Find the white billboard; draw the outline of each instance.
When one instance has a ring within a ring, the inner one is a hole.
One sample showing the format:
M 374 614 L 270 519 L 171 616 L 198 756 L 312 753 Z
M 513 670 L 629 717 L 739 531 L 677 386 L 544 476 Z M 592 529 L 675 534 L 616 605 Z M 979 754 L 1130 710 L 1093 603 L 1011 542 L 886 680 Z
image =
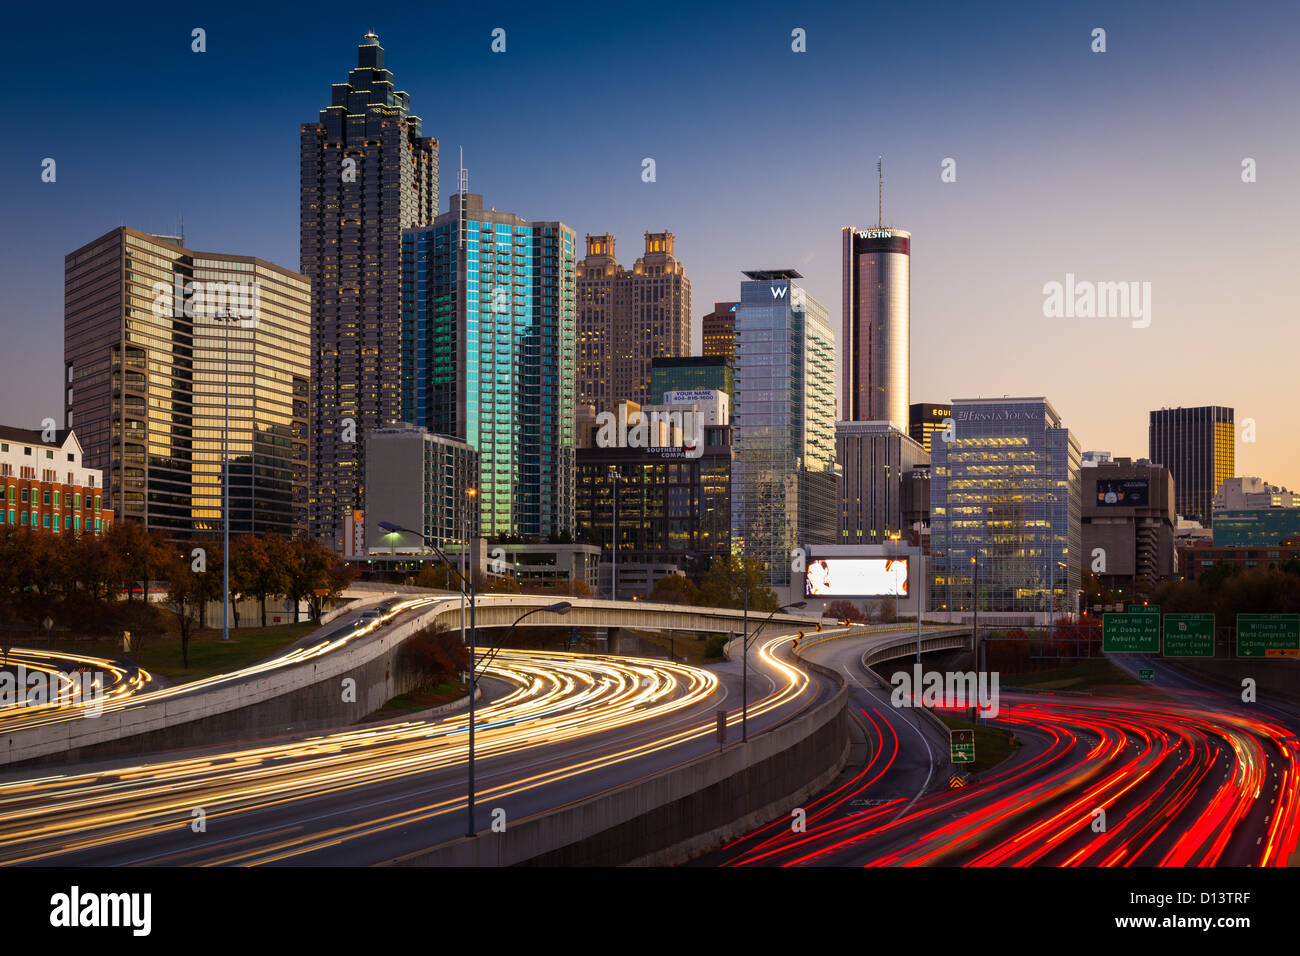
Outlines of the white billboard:
M 889 596 L 904 597 L 908 596 L 908 560 L 904 558 L 830 558 L 814 560 L 807 566 L 805 582 L 805 595 L 827 598 L 856 598 Z

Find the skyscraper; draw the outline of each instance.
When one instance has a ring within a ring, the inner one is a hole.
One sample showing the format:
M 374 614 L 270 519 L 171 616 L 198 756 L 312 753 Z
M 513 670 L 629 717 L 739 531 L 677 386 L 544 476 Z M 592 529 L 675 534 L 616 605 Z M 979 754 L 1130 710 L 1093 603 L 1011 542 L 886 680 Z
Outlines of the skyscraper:
M 1235 474 L 1234 409 L 1225 407 L 1203 406 L 1190 408 L 1166 408 L 1149 412 L 1149 457 L 1152 462 L 1167 466 L 1172 474 L 1175 487 L 1175 507 L 1179 515 L 1210 527 L 1213 516 L 1212 501 L 1218 486 Z
M 394 88 L 393 73 L 384 67 L 384 51 L 374 33 L 367 33 L 358 49 L 357 67 L 350 71 L 347 82 L 333 84 L 331 105 L 320 111 L 320 121 L 301 125 L 300 255 L 302 272 L 310 278 L 312 290 L 312 403 L 313 477 L 310 510 L 311 534 L 340 549 L 344 516 L 363 504 L 364 433 L 401 418 L 401 238 L 403 229 L 432 223 L 438 208 L 438 143 L 422 135 L 421 119 L 410 112 L 409 95 Z
M 928 403 L 914 403 L 909 406 L 909 424 L 908 433 L 912 439 L 922 445 L 928 453 L 931 449 L 934 434 L 943 432 L 946 422 L 951 416 L 951 407 L 947 405 L 939 405 Z
M 674 236 L 671 232 L 645 233 L 644 253 L 629 271 L 622 268 L 615 259 L 615 237 L 606 234 L 587 237 L 587 255 L 577 266 L 578 326 L 578 403 L 594 405 L 597 411 L 607 411 L 623 400 L 646 404 L 659 400 L 650 395 L 652 358 L 689 355 L 691 342 L 691 284 L 674 252 Z
M 842 229 L 844 392 L 841 412 L 844 420 L 888 420 L 903 432 L 909 428 L 910 360 L 910 232 L 885 227 L 863 230 L 845 225 Z
M 930 466 L 930 456 L 920 444 L 888 422 L 842 421 L 836 424 L 836 459 L 842 473 L 837 543 L 847 545 L 881 545 L 896 536 L 900 539 L 911 530 L 906 518 L 911 510 L 904 506 L 918 466 Z
M 791 578 L 791 550 L 798 546 L 835 543 L 839 492 L 835 460 L 835 340 L 825 308 L 794 281 L 802 276 L 792 269 L 746 271 L 736 316 L 735 394 L 733 403 L 732 538 L 734 550 L 763 564 L 773 588 L 788 588 Z
M 575 277 L 576 233 L 559 221 L 530 222 L 510 213 L 484 209 L 481 195 L 466 192 L 453 195 L 449 212 L 439 216 L 430 227 L 406 231 L 402 247 L 403 323 L 408 333 L 403 360 L 409 380 L 402 414 L 408 422 L 466 441 L 479 455 L 479 529 L 484 536 L 519 535 L 542 537 L 573 531 L 575 443 Z
M 1050 612 L 1058 616 L 1074 611 L 1082 574 L 1081 556 L 1080 449 L 1051 404 L 1042 397 L 953 401 L 954 439 L 932 443 L 929 576 L 932 610 L 971 613 L 977 604 L 982 621 L 987 613 L 1008 623 L 1045 623 Z
M 222 527 L 222 443 L 229 387 L 230 524 L 232 533 L 306 531 L 309 467 L 310 295 L 307 277 L 253 257 L 190 251 L 178 237 L 154 236 L 121 226 L 65 257 L 65 418 L 83 444 L 85 466 L 103 471 L 107 508 L 178 538 Z
M 702 322 L 702 354 L 706 356 L 723 356 L 729 363 L 734 359 L 735 345 L 735 312 L 739 302 L 715 302 L 713 311 L 704 316 Z

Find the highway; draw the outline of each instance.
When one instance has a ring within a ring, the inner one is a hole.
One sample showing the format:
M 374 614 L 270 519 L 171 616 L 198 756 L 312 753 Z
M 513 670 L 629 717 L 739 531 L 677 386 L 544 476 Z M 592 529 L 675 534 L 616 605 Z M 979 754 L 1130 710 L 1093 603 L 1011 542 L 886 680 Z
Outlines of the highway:
M 459 712 L 301 737 L 136 760 L 102 761 L 92 767 L 11 771 L 0 777 L 0 863 L 58 865 L 215 864 L 365 864 L 387 862 L 465 834 L 466 713 Z M 715 711 L 726 706 L 733 741 L 739 734 L 739 661 L 709 671 L 669 662 L 572 654 L 502 650 L 487 671 L 493 698 L 479 708 L 476 726 L 477 828 L 487 830 L 498 807 L 509 821 L 540 813 L 697 757 L 715 747 Z M 834 683 L 805 674 L 782 657 L 790 637 L 771 637 L 751 649 L 749 731 L 758 734 L 834 694 Z
M 807 832 L 795 833 L 783 819 L 698 862 L 713 865 L 871 865 L 1238 866 L 1285 865 L 1295 852 L 1300 828 L 1299 750 L 1294 729 L 1270 713 L 1244 705 L 1221 693 L 1201 693 L 1189 700 L 1184 687 L 1175 699 L 1117 699 L 1059 694 L 1003 693 L 997 725 L 1016 734 L 1023 746 L 967 790 L 944 790 L 937 779 L 923 796 L 907 796 L 919 778 L 917 734 L 907 737 L 908 709 L 891 707 L 882 693 L 855 698 L 855 714 L 870 740 L 869 752 L 833 787 L 809 805 Z M 809 657 L 846 666 L 844 658 L 860 657 L 866 642 L 856 637 L 811 649 Z M 1101 830 L 1096 810 L 1105 811 L 1105 830 Z M 946 739 L 940 763 L 946 769 Z

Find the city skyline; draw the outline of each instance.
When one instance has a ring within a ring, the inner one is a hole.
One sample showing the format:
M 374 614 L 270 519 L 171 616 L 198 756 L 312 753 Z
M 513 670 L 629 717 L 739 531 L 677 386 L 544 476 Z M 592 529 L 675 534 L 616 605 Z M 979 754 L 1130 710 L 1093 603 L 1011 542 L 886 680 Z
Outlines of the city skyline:
M 829 303 L 836 338 L 839 229 L 876 218 L 875 155 L 885 155 L 884 217 L 913 231 L 911 399 L 938 402 L 971 395 L 1050 394 L 1085 447 L 1143 458 L 1147 411 L 1164 406 L 1226 405 L 1256 424 L 1256 442 L 1237 441 L 1237 473 L 1300 484 L 1300 453 L 1285 439 L 1292 378 L 1285 361 L 1300 341 L 1300 331 L 1285 322 L 1285 222 L 1298 199 L 1279 174 L 1297 136 L 1273 121 L 1285 66 L 1273 41 L 1200 5 L 1172 24 L 1151 13 L 1104 6 L 1083 17 L 1036 11 L 1009 28 L 1003 20 L 952 9 L 939 35 L 903 14 L 878 21 L 882 40 L 909 52 L 917 70 L 943 68 L 952 80 L 901 91 L 898 103 L 872 114 L 818 81 L 839 68 L 848 45 L 836 28 L 861 22 L 861 12 L 806 14 L 768 8 L 744 21 L 672 8 L 626 51 L 629 68 L 606 86 L 583 91 L 603 104 L 629 96 L 640 61 L 654 61 L 658 42 L 672 36 L 676 73 L 653 75 L 674 88 L 708 79 L 704 92 L 677 112 L 636 128 L 592 131 L 571 147 L 522 153 L 500 148 L 502 126 L 556 144 L 575 139 L 574 119 L 531 116 L 523 104 L 492 122 L 473 120 L 479 98 L 496 95 L 542 56 L 582 63 L 585 36 L 520 10 L 502 12 L 510 40 L 497 72 L 488 71 L 491 23 L 458 13 L 445 22 L 458 47 L 432 58 L 419 45 L 433 15 L 416 13 L 368 23 L 332 15 L 308 25 L 271 12 L 251 32 L 237 15 L 213 14 L 205 54 L 190 52 L 190 24 L 177 18 L 121 24 L 48 43 L 56 28 L 19 13 L 16 26 L 32 41 L 17 53 L 20 73 L 40 56 L 48 91 L 66 105 L 58 118 L 35 117 L 24 147 L 0 159 L 11 183 L 10 214 L 41 225 L 4 264 L 4 329 L 12 347 L 0 361 L 13 423 L 33 426 L 62 407 L 57 363 L 30 359 L 58 353 L 61 257 L 120 223 L 152 233 L 174 233 L 184 215 L 187 246 L 234 249 L 292 266 L 298 167 L 292 133 L 320 108 L 321 93 L 371 28 L 431 134 L 447 149 L 462 145 L 478 187 L 523 216 L 557 215 L 581 234 L 672 229 L 694 285 L 693 350 L 698 353 L 701 303 L 730 299 L 740 268 L 765 261 L 797 264 L 811 293 Z M 125 141 L 90 105 L 91 78 L 119 61 L 126 45 L 146 67 L 181 71 L 176 87 L 138 106 L 142 158 L 160 141 L 195 141 L 181 169 L 139 158 L 114 165 L 86 160 L 88 143 Z M 766 146 L 771 122 L 750 122 L 737 81 L 690 58 L 725 47 L 770 64 L 771 77 L 749 78 L 780 107 L 803 106 L 796 123 L 827 147 L 794 164 Z M 1043 286 L 1073 275 L 1089 281 L 1151 281 L 1154 304 L 1146 329 L 1120 319 L 1049 319 L 1043 316 Z M 257 115 L 241 117 L 253 149 L 199 149 L 253 89 L 261 99 Z M 1216 222 L 1231 222 L 1253 241 L 1215 246 L 1222 282 L 1203 284 L 1199 243 Z M 1211 138 L 1176 125 L 1179 117 L 1223 113 Z M 274 84 L 238 70 L 275 47 Z M 1110 52 L 1091 54 L 1087 37 L 1096 20 L 1109 29 Z M 181 107 L 213 118 L 179 135 L 173 118 Z M 725 135 L 745 161 L 692 148 Z M 808 53 L 791 53 L 788 33 L 794 24 L 808 30 Z M 44 156 L 59 161 L 56 183 L 39 180 Z M 1259 161 L 1259 182 L 1241 182 L 1243 158 Z M 847 106 L 864 122 L 833 126 L 829 119 Z M 779 205 L 798 188 L 800 215 L 785 217 Z M 944 158 L 956 159 L 956 183 L 939 179 Z M 644 157 L 656 159 L 656 182 L 641 182 Z M 1298 14 L 1274 12 L 1279 38 Z M 473 66 L 476 85 L 458 79 Z

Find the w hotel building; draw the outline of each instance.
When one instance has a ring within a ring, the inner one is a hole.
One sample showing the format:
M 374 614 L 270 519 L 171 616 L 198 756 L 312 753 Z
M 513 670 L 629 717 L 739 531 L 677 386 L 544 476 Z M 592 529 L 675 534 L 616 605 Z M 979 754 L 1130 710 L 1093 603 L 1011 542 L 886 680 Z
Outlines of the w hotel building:
M 0 525 L 41 529 L 59 534 L 104 533 L 111 527 L 113 512 L 104 507 L 101 472 L 84 467 L 82 447 L 71 430 L 59 430 L 47 442 L 42 431 L 0 426 Z
M 227 420 L 231 533 L 305 531 L 308 476 L 308 411 L 310 372 L 310 290 L 305 276 L 252 257 L 191 251 L 178 239 L 119 227 L 65 257 L 65 420 L 84 445 L 86 466 L 103 472 L 106 508 L 179 539 L 222 527 L 222 446 Z

